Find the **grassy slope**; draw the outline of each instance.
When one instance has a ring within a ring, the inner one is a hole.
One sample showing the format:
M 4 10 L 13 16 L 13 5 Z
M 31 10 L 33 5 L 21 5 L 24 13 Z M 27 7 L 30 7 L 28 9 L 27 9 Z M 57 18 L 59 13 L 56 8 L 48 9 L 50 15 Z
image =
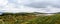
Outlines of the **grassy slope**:
M 35 16 L 35 14 L 19 14 L 21 15 L 17 14 L 10 14 L 8 15 L 4 15 L 0 16 L 0 22 L 1 22 L 4 24 L 60 24 L 60 14 L 57 14 L 49 16 L 43 16 L 45 15 L 39 16 Z M 0 24 L 1 24 L 2 23 L 0 23 Z

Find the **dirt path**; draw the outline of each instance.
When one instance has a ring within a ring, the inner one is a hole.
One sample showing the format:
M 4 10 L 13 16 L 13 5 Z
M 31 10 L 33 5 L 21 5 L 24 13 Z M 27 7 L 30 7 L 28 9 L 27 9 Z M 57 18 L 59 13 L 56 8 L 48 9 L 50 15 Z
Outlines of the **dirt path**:
M 0 22 L 2 22 L 2 24 L 5 24 L 3 20 L 1 19 L 0 18 Z

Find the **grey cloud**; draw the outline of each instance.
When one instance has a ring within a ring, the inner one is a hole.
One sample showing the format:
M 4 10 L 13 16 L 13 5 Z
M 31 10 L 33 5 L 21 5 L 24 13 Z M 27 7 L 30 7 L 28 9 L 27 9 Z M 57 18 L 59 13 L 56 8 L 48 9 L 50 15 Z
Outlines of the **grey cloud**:
M 46 3 L 42 2 L 43 3 L 32 3 L 25 6 L 27 6 L 37 8 L 44 8 L 48 5 L 50 4 Z
M 60 8 L 60 3 L 56 3 L 56 5 L 53 1 L 53 3 L 47 2 L 37 2 L 33 3 L 25 5 L 26 6 L 37 8 L 46 8 L 46 6 L 51 5 L 53 7 Z
M 42 3 L 38 2 L 40 3 L 32 3 L 24 6 L 27 6 L 37 8 L 46 8 L 46 6 L 51 5 L 49 3 L 45 2 L 40 2 Z
M 54 1 L 50 2 L 46 0 L 44 2 L 44 0 L 41 2 L 37 1 L 39 2 L 35 2 L 33 0 L 30 0 L 34 2 L 31 2 L 32 3 L 28 2 L 29 1 L 22 3 L 26 6 L 30 7 L 39 8 L 46 8 L 46 6 L 51 5 L 53 7 L 60 8 L 60 4 L 59 1 L 52 2 Z M 13 3 L 17 6 L 14 7 L 19 7 L 20 4 L 16 2 L 18 1 L 16 0 L 8 0 L 10 4 L 11 3 Z M 25 4 L 24 3 L 27 3 L 27 4 Z M 29 5 L 28 3 L 29 3 L 30 3 Z
M 60 8 L 60 5 L 51 5 L 53 6 L 51 7 Z
M 24 0 L 25 1 L 23 4 L 26 6 L 28 6 L 28 7 L 34 7 L 34 8 L 46 8 L 46 6 L 51 5 L 52 7 L 60 8 L 60 1 L 59 0 L 43 0 L 40 2 L 40 0 L 36 0 L 36 1 L 33 0 Z M 17 3 L 17 0 L 8 0 L 9 1 L 9 3 L 13 3 L 17 5 L 15 7 L 19 7 L 20 4 L 19 3 Z M 36 2 L 37 1 L 37 2 Z M 28 4 L 29 3 L 29 4 Z

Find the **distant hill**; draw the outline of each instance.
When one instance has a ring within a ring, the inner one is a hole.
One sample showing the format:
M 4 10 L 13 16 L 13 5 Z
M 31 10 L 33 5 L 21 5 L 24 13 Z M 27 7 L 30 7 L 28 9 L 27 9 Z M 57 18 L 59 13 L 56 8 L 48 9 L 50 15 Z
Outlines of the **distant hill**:
M 30 15 L 28 14 L 33 15 L 44 15 L 55 14 L 60 14 L 60 12 L 56 13 L 46 13 L 34 12 L 30 13 L 22 12 L 20 13 L 4 13 L 0 14 L 1 15 Z

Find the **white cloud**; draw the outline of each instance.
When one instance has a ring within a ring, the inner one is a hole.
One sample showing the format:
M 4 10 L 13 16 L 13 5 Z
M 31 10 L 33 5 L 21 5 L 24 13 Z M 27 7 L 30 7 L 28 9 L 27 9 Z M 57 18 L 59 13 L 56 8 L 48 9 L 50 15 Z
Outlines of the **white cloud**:
M 1 12 L 12 12 L 12 13 L 18 13 L 18 12 L 44 12 L 44 13 L 55 13 L 55 12 L 60 12 L 60 8 L 56 8 L 51 6 L 46 6 L 46 8 L 33 8 L 33 7 L 24 6 L 26 4 L 26 5 L 29 4 L 33 2 L 34 3 L 34 2 L 37 2 L 38 4 L 39 0 L 36 1 L 36 0 L 33 0 L 33 1 L 32 0 L 17 0 L 18 6 L 16 7 L 17 4 L 14 3 L 7 3 L 8 1 L 5 0 L 0 1 L 0 7 L 1 5 L 4 5 L 3 8 L 0 8 L 0 10 Z M 48 2 L 49 0 L 41 0 L 41 2 L 47 1 Z M 49 1 L 52 1 L 51 3 L 54 3 L 55 5 L 56 1 L 53 2 L 52 0 Z M 32 2 L 31 1 L 32 1 Z M 57 3 L 58 3 L 58 2 Z
M 0 0 L 0 6 L 5 5 L 6 5 L 8 1 L 6 0 Z
M 8 5 L 5 7 L 0 9 L 1 10 L 4 12 L 12 12 L 10 13 L 14 12 L 12 13 L 23 12 L 34 12 L 35 9 L 33 8 L 22 6 L 21 6 L 18 8 L 13 7 L 9 5 Z

